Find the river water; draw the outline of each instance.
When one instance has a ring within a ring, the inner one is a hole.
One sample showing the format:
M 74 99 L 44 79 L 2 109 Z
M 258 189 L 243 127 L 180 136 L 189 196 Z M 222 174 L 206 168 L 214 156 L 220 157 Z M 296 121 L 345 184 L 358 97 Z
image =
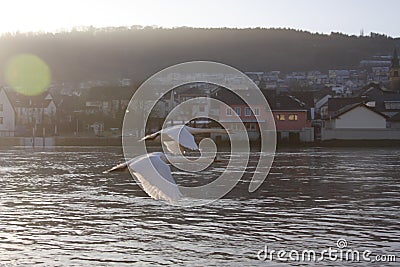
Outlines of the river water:
M 242 266 L 348 266 L 349 262 L 325 258 L 319 262 L 265 258 L 265 250 L 315 250 L 320 257 L 323 249 L 338 248 L 336 241 L 347 242 L 347 247 L 361 252 L 367 250 L 372 251 L 368 258 L 372 260 L 381 255 L 396 255 L 397 263 L 367 262 L 363 261 L 357 266 L 397 266 L 400 261 L 400 149 L 323 148 L 287 149 L 278 151 L 270 174 L 259 190 L 252 194 L 247 193 L 248 182 L 241 183 L 224 198 L 205 206 L 187 208 L 170 206 L 148 198 L 135 183 L 129 173 L 102 174 L 103 170 L 123 159 L 121 150 L 117 148 L 72 148 L 30 150 L 19 148 L 0 149 L 0 266 Z M 216 165 L 203 172 L 189 174 L 174 170 L 173 174 L 177 181 L 199 180 L 219 172 L 223 166 Z M 254 165 L 257 159 L 257 153 L 250 156 Z

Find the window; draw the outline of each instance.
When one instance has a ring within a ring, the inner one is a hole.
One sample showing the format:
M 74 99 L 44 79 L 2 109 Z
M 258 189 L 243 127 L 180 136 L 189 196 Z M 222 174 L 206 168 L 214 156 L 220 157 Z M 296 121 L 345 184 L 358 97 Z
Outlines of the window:
M 226 114 L 227 116 L 231 116 L 232 114 L 232 109 L 231 108 L 227 108 L 226 110 Z
M 396 109 L 394 110 L 400 109 L 400 102 L 398 101 L 385 101 L 384 104 L 385 104 L 385 108 L 388 109 Z
M 288 117 L 289 120 L 292 121 L 297 121 L 298 119 L 298 115 L 296 114 L 290 114 Z
M 203 106 L 199 106 L 199 112 L 205 112 L 205 107 Z
M 245 116 L 251 116 L 251 109 L 248 107 L 246 107 L 245 110 Z
M 255 123 L 249 123 L 247 124 L 246 125 L 246 129 L 250 131 L 255 131 L 257 128 Z
M 255 116 L 259 116 L 260 115 L 259 110 L 259 108 L 254 108 L 254 114 Z
M 237 114 L 238 115 L 240 116 L 241 114 L 241 108 L 239 107 L 237 107 L 236 106 L 235 111 Z
M 277 114 L 276 116 L 277 120 L 281 121 L 285 121 L 285 115 L 283 114 Z
M 235 123 L 236 124 L 232 124 L 231 126 L 231 130 L 236 131 L 237 131 L 241 129 L 240 126 L 241 125 L 239 125 Z
M 4 111 L 4 109 L 3 104 L 0 104 L 0 112 Z
M 2 117 L 0 117 L 0 124 L 1 126 L 4 122 L 4 118 Z

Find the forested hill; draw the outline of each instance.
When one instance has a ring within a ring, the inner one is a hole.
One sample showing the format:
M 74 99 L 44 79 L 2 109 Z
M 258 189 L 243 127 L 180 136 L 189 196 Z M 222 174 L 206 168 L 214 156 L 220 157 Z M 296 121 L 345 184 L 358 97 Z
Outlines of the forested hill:
M 2 70 L 8 58 L 14 54 L 23 53 L 33 53 L 39 56 L 48 63 L 52 71 L 54 81 L 77 81 L 118 79 L 122 77 L 140 81 L 165 67 L 182 62 L 196 60 L 210 60 L 229 64 L 243 71 L 258 71 L 279 70 L 286 71 L 321 70 L 357 67 L 361 59 L 370 58 L 374 55 L 391 53 L 395 47 L 400 45 L 400 40 L 380 35 L 364 37 L 350 36 L 337 33 L 326 35 L 286 29 L 208 29 L 186 28 L 167 29 L 146 27 L 118 28 L 109 28 L 97 29 L 89 27 L 83 30 L 50 34 L 45 33 L 4 35 L 0 38 L 0 66 Z

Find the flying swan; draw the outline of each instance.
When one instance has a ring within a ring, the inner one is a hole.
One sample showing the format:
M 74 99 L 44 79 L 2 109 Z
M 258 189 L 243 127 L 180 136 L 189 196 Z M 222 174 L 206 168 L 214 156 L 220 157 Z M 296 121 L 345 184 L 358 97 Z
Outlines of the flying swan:
M 154 152 L 148 154 L 139 156 L 132 159 L 127 162 L 118 165 L 104 172 L 105 173 L 120 171 L 125 171 L 129 168 L 137 178 L 141 184 L 144 191 L 152 198 L 158 200 L 164 200 L 173 203 L 179 200 L 182 196 L 182 195 L 171 173 L 171 169 L 167 164 L 168 161 L 163 152 Z
M 125 171 L 129 168 L 131 171 L 137 178 L 141 184 L 144 191 L 152 198 L 158 200 L 164 200 L 173 203 L 179 200 L 182 196 L 182 195 L 171 173 L 171 170 L 167 163 L 169 163 L 164 153 L 160 152 L 154 152 L 148 154 L 139 156 L 118 165 L 104 172 L 105 173 L 120 171 Z M 193 150 L 199 150 L 193 135 L 203 133 L 226 133 L 225 129 L 201 129 L 189 127 L 185 125 L 179 125 L 166 128 L 152 134 L 148 135 L 141 139 L 141 141 L 148 140 L 154 140 L 158 138 L 162 135 L 168 140 L 164 142 L 169 151 L 175 154 L 179 154 L 181 148 Z
M 157 140 L 161 139 L 161 135 L 163 138 L 163 142 L 169 152 L 175 154 L 179 154 L 182 149 L 186 149 L 194 151 L 199 150 L 194 138 L 194 135 L 198 134 L 209 133 L 220 133 L 225 134 L 228 132 L 224 129 L 208 128 L 195 128 L 184 125 L 175 125 L 177 126 L 168 127 L 161 130 L 152 134 L 143 137 L 140 141 L 151 140 Z

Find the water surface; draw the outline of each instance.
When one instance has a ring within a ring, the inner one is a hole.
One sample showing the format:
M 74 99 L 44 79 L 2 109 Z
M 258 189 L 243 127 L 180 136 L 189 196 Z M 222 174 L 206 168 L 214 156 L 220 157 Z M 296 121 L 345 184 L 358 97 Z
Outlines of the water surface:
M 397 254 L 397 264 L 400 260 L 400 173 L 400 151 L 393 149 L 344 149 L 322 148 L 282 150 L 278 152 L 270 174 L 260 189 L 253 194 L 247 192 L 249 174 L 245 176 L 243 181 L 223 199 L 205 206 L 190 208 L 174 207 L 150 199 L 135 183 L 129 174 L 101 174 L 103 170 L 122 160 L 122 154 L 119 148 L 59 148 L 40 150 L 11 148 L 0 150 L 0 266 L 172 266 L 299 266 L 308 264 L 299 262 L 259 261 L 256 253 L 266 245 L 272 249 L 311 249 L 320 250 L 335 247 L 338 238 L 345 238 L 351 248 L 361 250 L 370 249 L 374 254 Z M 190 184 L 217 176 L 223 169 L 222 164 L 216 164 L 203 172 L 189 174 L 175 170 L 173 174 L 179 183 Z M 317 266 L 347 266 L 346 262 L 335 262 L 323 261 Z M 252 154 L 248 173 L 253 172 L 258 154 Z M 382 263 L 363 263 L 359 266 L 386 266 Z

